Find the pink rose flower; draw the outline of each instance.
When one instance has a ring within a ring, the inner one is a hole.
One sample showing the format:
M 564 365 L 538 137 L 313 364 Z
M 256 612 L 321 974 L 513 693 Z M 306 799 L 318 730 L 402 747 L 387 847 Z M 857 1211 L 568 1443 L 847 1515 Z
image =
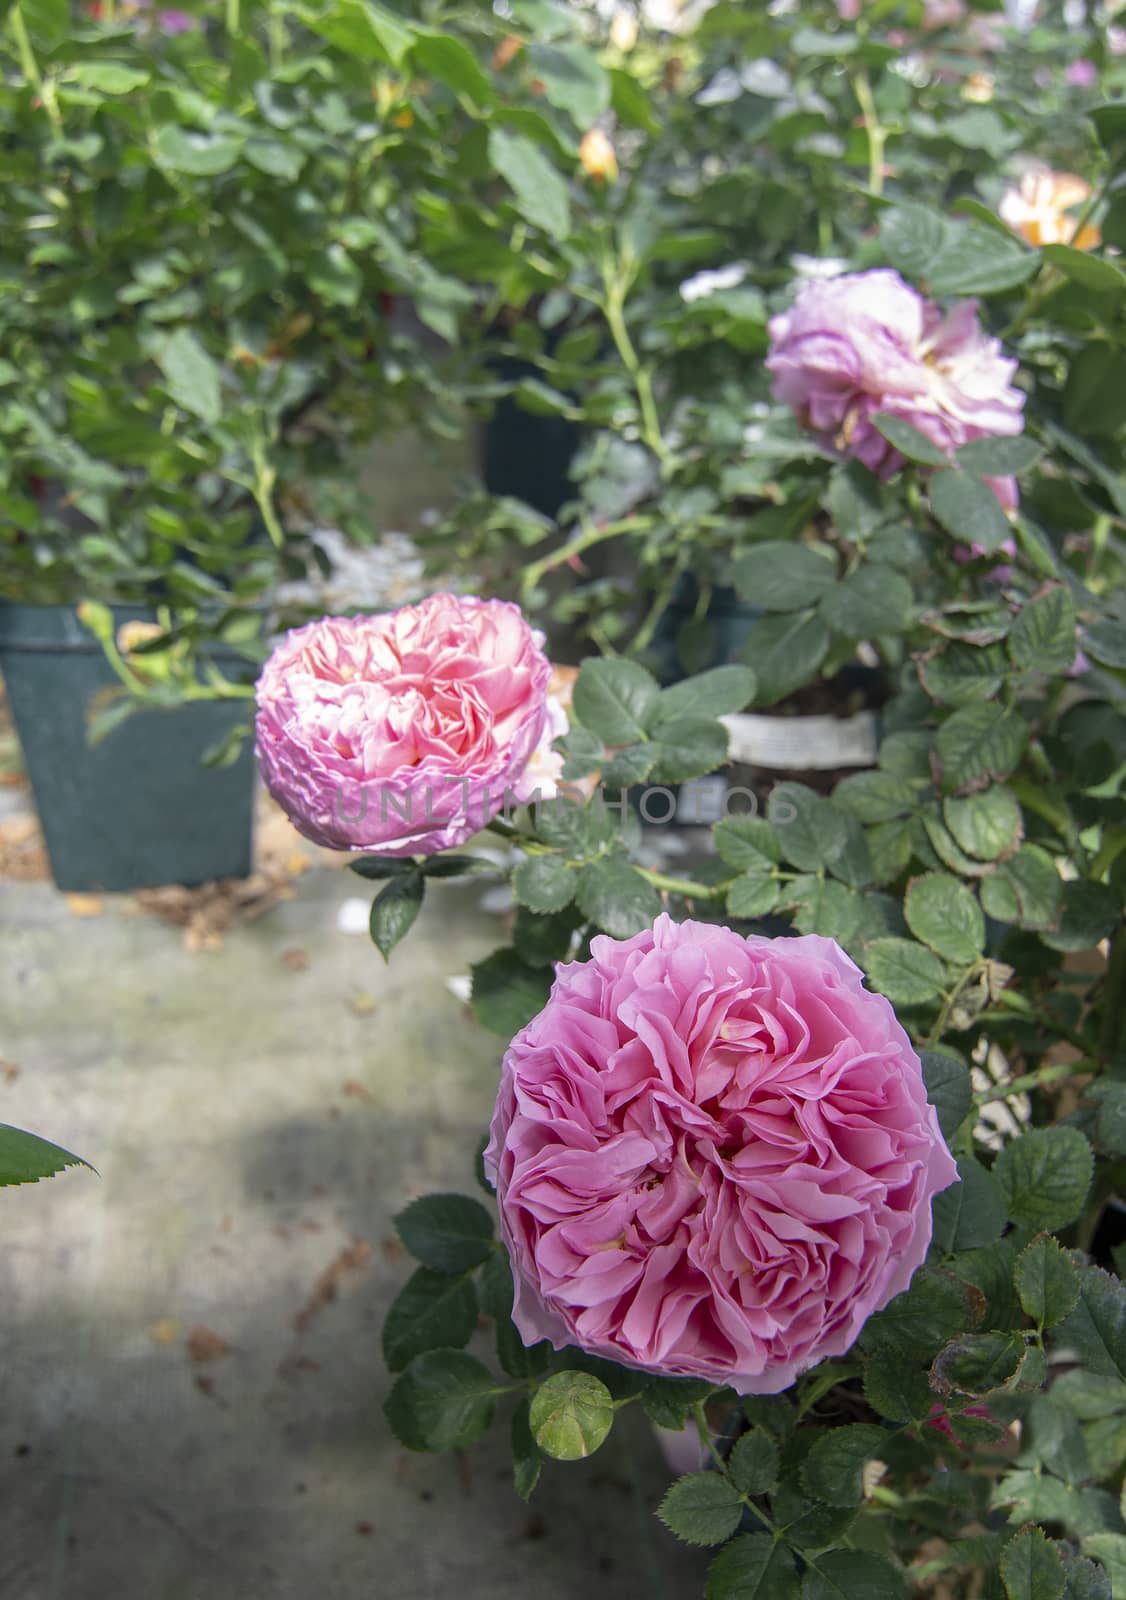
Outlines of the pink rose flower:
M 546 1339 L 649 1371 L 703 1378 L 751 1393 L 778 1393 L 812 1364 L 848 1350 L 867 1318 L 907 1287 L 931 1240 L 931 1197 L 958 1178 L 926 1094 L 918 1058 L 887 1000 L 862 988 L 862 974 L 833 940 L 816 936 L 769 939 L 661 915 L 653 928 L 623 942 L 596 936 L 589 961 L 559 965 L 549 1001 L 506 1052 L 485 1164 L 495 1184 L 516 1286 L 514 1321 L 526 1343 Z
M 546 698 L 551 669 L 542 649 L 542 635 L 531 629 L 517 606 L 507 603 L 439 594 L 389 614 L 354 618 L 325 618 L 288 632 L 275 649 L 258 679 L 256 731 L 259 761 L 266 786 L 303 835 L 332 849 L 373 850 L 389 856 L 427 855 L 459 845 L 493 818 L 520 785 L 519 799 L 531 798 L 520 782 L 548 727 Z
M 1084 57 L 1068 64 L 1064 74 L 1066 82 L 1071 86 L 1081 88 L 1089 88 L 1094 86 L 1098 79 L 1098 71 L 1094 62 Z
M 959 302 L 947 314 L 923 299 L 892 270 L 882 269 L 801 283 L 792 308 L 770 319 L 771 350 L 765 363 L 774 376 L 773 391 L 828 448 L 856 457 L 886 480 L 903 466 L 903 456 L 881 436 L 870 420 L 874 413 L 886 412 L 909 422 L 948 455 L 973 438 L 1022 433 L 1024 395 L 1010 383 L 1018 363 L 1002 356 L 999 341 L 986 335 L 977 320 L 975 300 Z M 1004 507 L 1016 505 L 1016 482 L 1010 478 L 989 480 Z

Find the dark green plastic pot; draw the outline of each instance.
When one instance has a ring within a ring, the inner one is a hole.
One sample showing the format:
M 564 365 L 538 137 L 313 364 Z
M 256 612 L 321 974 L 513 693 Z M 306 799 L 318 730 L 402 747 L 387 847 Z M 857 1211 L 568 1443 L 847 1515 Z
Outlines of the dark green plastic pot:
M 247 701 L 201 701 L 166 711 L 138 711 L 92 747 L 87 738 L 89 701 L 99 691 L 119 683 L 99 644 L 70 606 L 37 606 L 0 602 L 0 664 L 57 887 L 72 892 L 120 891 L 167 884 L 195 885 L 221 878 L 246 876 L 251 870 L 254 770 L 252 741 L 246 741 L 237 760 L 227 768 L 204 768 L 202 756 L 249 714 Z M 142 607 L 112 607 L 116 626 L 128 620 L 156 620 L 154 613 Z M 216 648 L 212 658 L 232 676 L 247 664 L 236 654 Z

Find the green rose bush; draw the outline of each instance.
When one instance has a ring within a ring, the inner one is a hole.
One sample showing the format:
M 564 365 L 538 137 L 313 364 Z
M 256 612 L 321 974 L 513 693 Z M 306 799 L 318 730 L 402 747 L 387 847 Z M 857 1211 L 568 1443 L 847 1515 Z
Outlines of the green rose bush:
M 707 1600 L 982 1595 L 1012 1600 L 1103 1600 L 1126 1593 L 1126 1286 L 1117 1194 L 1126 1152 L 1126 768 L 1123 412 L 1117 400 L 1126 280 L 1116 258 L 1126 126 L 1118 102 L 1093 103 L 1087 71 L 1051 76 L 1043 123 L 1078 170 L 1063 212 L 1026 184 L 1019 216 L 1000 174 L 1048 36 L 1013 38 L 1010 54 L 876 6 L 856 20 L 751 17 L 719 5 L 670 68 L 657 43 L 635 71 L 654 96 L 703 86 L 671 129 L 714 160 L 655 179 L 641 101 L 615 100 L 614 159 L 588 145 L 600 186 L 570 212 L 555 285 L 545 238 L 540 287 L 510 345 L 544 374 L 517 382 L 524 404 L 581 422 L 573 523 L 558 530 L 511 504 L 468 501 L 455 518 L 456 547 L 504 577 L 512 529 L 535 551 L 522 585 L 526 622 L 506 602 L 444 596 L 386 618 L 327 619 L 283 640 L 259 684 L 258 739 L 267 784 L 302 829 L 355 854 L 354 870 L 376 883 L 371 934 L 385 958 L 409 932 L 435 880 L 497 869 L 475 836 L 500 835 L 514 904 L 508 941 L 473 969 L 471 1010 L 504 1044 L 491 1130 L 476 1163 L 481 1193 L 416 1197 L 396 1220 L 416 1265 L 384 1323 L 388 1424 L 410 1450 L 463 1450 L 498 1420 L 510 1430 L 517 1493 L 600 1447 L 623 1406 L 641 1407 L 679 1463 L 658 1515 L 700 1558 Z M 682 877 L 655 866 L 646 824 L 666 817 L 672 786 L 724 768 L 737 715 L 819 685 L 861 661 L 881 684 L 876 764 L 811 785 L 783 774 L 728 792 L 726 813 Z M 684 574 L 696 578 L 699 612 L 677 643 L 690 662 L 712 587 L 734 586 L 760 613 L 740 658 L 662 683 L 650 645 Z M 536 615 L 549 604 L 602 648 L 582 662 L 568 706 L 553 697 Z M 948 104 L 990 52 L 991 103 Z M 917 102 L 885 36 L 910 23 Z M 746 93 L 763 157 L 753 172 L 733 102 Z M 583 571 L 597 546 L 614 542 L 628 575 Z M 742 51 L 737 89 L 719 74 Z M 1113 83 L 1113 57 L 1086 38 Z M 706 142 L 729 116 L 731 141 Z

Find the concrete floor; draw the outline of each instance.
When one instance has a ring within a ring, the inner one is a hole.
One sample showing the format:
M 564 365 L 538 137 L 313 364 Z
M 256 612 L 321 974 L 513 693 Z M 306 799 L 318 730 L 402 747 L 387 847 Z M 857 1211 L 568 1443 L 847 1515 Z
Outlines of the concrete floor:
M 138 913 L 124 896 L 85 918 L 46 883 L 0 883 L 0 1120 L 32 1128 L 85 1155 L 98 1167 L 0 1195 L 0 1600 L 578 1600 L 699 1600 L 705 1557 L 679 1547 L 652 1515 L 668 1476 L 642 1419 L 626 1413 L 609 1444 L 586 1464 L 549 1467 L 529 1508 L 511 1491 L 504 1427 L 459 1459 L 413 1455 L 396 1444 L 379 1412 L 388 1381 L 379 1352 L 380 1321 L 409 1268 L 392 1238 L 391 1217 L 411 1197 L 434 1187 L 472 1190 L 471 1157 L 494 1093 L 500 1044 L 470 1021 L 443 981 L 500 941 L 473 892 L 451 885 L 434 890 L 420 925 L 385 968 L 366 937 L 338 929 L 340 904 L 365 889 L 352 875 L 316 867 L 298 881 L 296 898 L 228 934 L 222 954 L 189 954 L 177 929 Z

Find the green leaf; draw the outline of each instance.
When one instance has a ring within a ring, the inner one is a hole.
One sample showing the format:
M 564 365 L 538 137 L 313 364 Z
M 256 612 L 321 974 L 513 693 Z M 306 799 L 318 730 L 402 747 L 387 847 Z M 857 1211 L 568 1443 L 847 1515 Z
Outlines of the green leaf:
M 333 0 L 329 10 L 319 15 L 308 9 L 300 11 L 302 21 L 312 30 L 339 48 L 349 57 L 386 62 L 397 67 L 412 44 L 413 30 L 405 20 L 372 0 Z
M 970 441 L 956 452 L 958 467 L 976 476 L 991 477 L 1017 476 L 1033 465 L 1042 453 L 1035 441 L 1019 435 L 1014 437 L 1000 436 L 988 436 Z
M 908 460 L 932 466 L 947 466 L 949 461 L 947 453 L 935 444 L 925 435 L 907 421 L 893 414 L 877 412 L 869 419 L 881 435 L 886 439 Z
M 658 1426 L 673 1429 L 684 1428 L 694 1406 L 716 1393 L 716 1386 L 705 1380 L 670 1378 L 647 1376 L 641 1394 L 642 1404 L 648 1418 Z
M 653 772 L 660 750 L 659 744 L 651 742 L 645 742 L 620 748 L 601 766 L 601 781 L 606 788 L 626 788 L 642 782 Z
M 374 899 L 370 915 L 370 935 L 385 960 L 414 924 L 422 905 L 425 891 L 425 879 L 419 871 L 393 876 Z
M 931 1356 L 948 1340 L 964 1328 L 969 1318 L 967 1292 L 951 1277 L 924 1268 L 915 1274 L 910 1287 L 864 1324 L 860 1339 L 862 1347 L 878 1358 L 887 1357 L 917 1359 Z
M 214 177 L 229 171 L 239 159 L 243 146 L 242 138 L 184 128 L 172 123 L 166 123 L 158 128 L 152 140 L 154 156 L 157 165 L 169 171 L 192 176 Z
M 940 1129 L 946 1138 L 951 1139 L 971 1109 L 973 1090 L 969 1070 L 959 1059 L 944 1052 L 923 1050 L 919 1052 L 928 1101 L 933 1105 L 937 1113 Z
M 300 175 L 304 160 L 304 153 L 294 144 L 287 144 L 275 139 L 250 138 L 243 151 L 244 159 L 257 169 L 269 176 L 281 179 L 291 183 L 296 182 Z
M 736 1531 L 742 1516 L 742 1503 L 738 1491 L 728 1479 L 716 1472 L 699 1472 L 681 1478 L 671 1485 L 660 1505 L 658 1515 L 664 1524 L 683 1542 L 696 1546 L 720 1545 Z
M 937 209 L 912 202 L 886 209 L 881 215 L 878 229 L 880 243 L 890 263 L 909 279 L 916 279 L 924 275 L 939 252 L 946 238 L 949 225 Z
M 552 1374 L 536 1392 L 531 1403 L 530 1424 L 533 1436 L 546 1455 L 558 1460 L 575 1460 L 585 1458 L 597 1450 L 610 1431 L 614 1417 L 613 1401 L 609 1390 L 599 1379 L 585 1372 L 568 1370 Z
M 512 1273 L 507 1253 L 503 1250 L 494 1250 L 486 1261 L 477 1281 L 482 1312 L 493 1318 L 498 1361 L 506 1373 L 521 1380 L 541 1377 L 549 1366 L 552 1354 L 550 1345 L 544 1340 L 527 1347 L 512 1321 L 514 1294 Z
M 768 819 L 779 841 L 783 858 L 804 871 L 816 871 L 836 860 L 848 841 L 848 818 L 829 801 L 806 786 L 795 781 L 775 784 L 768 799 Z
M 1089 1370 L 1096 1375 L 1126 1379 L 1126 1286 L 1117 1278 L 1093 1266 L 1079 1268 L 1079 1295 L 1075 1308 L 1058 1328 L 1056 1338 L 1061 1348 L 1072 1350 Z
M 815 877 L 796 878 L 783 893 L 785 898 L 798 904 L 793 923 L 800 933 L 814 933 L 829 937 L 844 945 L 851 943 L 859 928 L 863 911 L 863 901 L 860 895 L 838 882 Z
M 747 872 L 736 878 L 729 887 L 726 900 L 727 911 L 733 917 L 752 920 L 766 915 L 778 905 L 782 894 L 781 884 L 770 877 Z
M 1126 627 L 1122 623 L 1107 619 L 1084 627 L 1082 639 L 1084 650 L 1103 665 L 1121 669 L 1126 667 Z
M 454 1277 L 422 1265 L 413 1274 L 391 1305 L 383 1324 L 383 1354 L 389 1370 L 397 1372 L 422 1352 L 437 1349 L 461 1348 L 469 1342 L 477 1324 L 477 1299 L 471 1282 L 466 1276 Z
M 964 224 L 948 223 L 942 247 L 935 258 L 926 264 L 924 271 L 929 290 L 934 296 L 945 297 L 997 293 L 1018 286 L 1036 273 L 1040 264 L 1039 253 L 1027 248 L 1010 235 L 973 223 Z
M 799 1586 L 792 1557 L 781 1544 L 766 1534 L 746 1534 L 734 1540 L 719 1552 L 708 1568 L 705 1600 L 798 1600 Z
M 938 730 L 935 743 L 946 786 L 953 789 L 977 785 L 982 779 L 1006 777 L 1020 761 L 1028 735 L 1027 725 L 1017 711 L 995 703 L 974 703 L 954 712 Z
M 581 868 L 578 877 L 577 900 L 584 915 L 615 938 L 625 939 L 651 926 L 661 911 L 660 895 L 622 855 L 608 855 Z
M 1090 949 L 1112 934 L 1122 920 L 1122 893 L 1109 884 L 1086 879 L 1077 879 L 1063 883 L 1060 913 L 1055 927 L 1042 933 L 1043 942 L 1051 948 L 1062 951 L 1081 951 Z
M 529 967 L 511 947 L 503 947 L 471 967 L 472 987 L 470 1004 L 473 1015 L 481 1025 L 506 1040 L 511 1040 L 546 1005 L 551 985 L 551 974 L 548 969 Z
M 462 39 L 451 33 L 425 32 L 419 31 L 411 47 L 411 58 L 422 74 L 436 78 L 480 108 L 488 107 L 495 98 L 492 83 Z
M 904 779 L 893 773 L 876 771 L 858 773 L 842 780 L 833 791 L 833 802 L 848 814 L 861 822 L 870 824 L 894 820 L 911 814 L 916 809 L 919 791 Z
M 611 92 L 610 79 L 593 52 L 580 43 L 532 43 L 528 48 L 528 61 L 537 79 L 542 83 L 544 96 L 552 105 L 568 113 L 580 130 L 589 129 L 609 107 Z
M 958 468 L 947 468 L 935 474 L 928 485 L 931 507 L 937 520 L 954 538 L 967 545 L 978 545 L 988 553 L 996 550 L 1013 537 L 1013 529 L 992 490 L 980 479 Z
M 984 917 L 972 892 L 964 883 L 946 873 L 930 872 L 909 882 L 904 904 L 904 913 L 911 932 L 940 956 L 956 965 L 967 966 L 976 961 L 984 951 L 985 935 Z
M 1109 1578 L 1104 1568 L 1093 1561 L 1064 1550 L 1062 1554 L 1066 1583 L 1063 1600 L 1112 1600 L 1112 1590 Z M 1123 1540 L 1124 1569 L 1126 1569 L 1126 1539 Z
M 82 88 L 107 95 L 121 95 L 128 94 L 148 83 L 150 78 L 150 72 L 115 61 L 103 60 L 81 62 L 68 69 L 64 82 L 73 81 Z
M 525 219 L 557 240 L 566 239 L 571 228 L 568 186 L 551 165 L 539 147 L 526 137 L 495 126 L 489 130 L 488 141 L 489 158 L 496 171 L 506 180 L 513 192 L 517 209 Z
M 801 1475 L 804 1486 L 819 1499 L 829 1504 L 842 1506 L 859 1505 L 863 1495 L 862 1472 L 868 1460 L 879 1459 L 890 1438 L 881 1428 L 868 1424 L 854 1424 L 835 1428 L 816 1440 L 802 1464 Z
M 522 906 L 517 912 L 512 932 L 513 946 L 522 961 L 528 966 L 553 968 L 556 962 L 565 960 L 570 953 L 574 933 L 581 920 L 578 913 L 568 909 L 555 913 L 536 913 Z
M 938 702 L 956 706 L 993 698 L 1010 670 L 1010 662 L 1002 645 L 994 644 L 984 646 L 955 641 L 933 652 L 928 652 L 918 658 L 919 679 L 927 693 Z
M 1046 244 L 1042 248 L 1042 256 L 1080 286 L 1095 293 L 1117 295 L 1126 290 L 1126 274 L 1106 257 L 1081 250 L 1068 244 Z
M 716 667 L 662 690 L 651 718 L 651 727 L 658 737 L 664 725 L 688 717 L 717 717 L 742 711 L 754 697 L 757 685 L 753 673 L 745 666 L 733 664 Z
M 363 275 L 342 244 L 333 241 L 326 249 L 317 251 L 308 259 L 307 274 L 309 286 L 320 299 L 329 304 L 351 307 L 358 303 L 363 286 Z
M 769 541 L 756 545 L 736 562 L 733 571 L 735 586 L 744 598 L 767 611 L 791 611 L 807 607 L 832 590 L 837 577 L 837 562 L 829 551 L 822 553 L 803 544 L 784 541 Z
M 738 815 L 725 818 L 714 826 L 713 835 L 718 853 L 724 862 L 738 871 L 753 873 L 769 873 L 781 859 L 781 848 L 776 829 L 764 818 L 748 815 Z
M 899 631 L 906 626 L 913 604 L 913 591 L 907 579 L 890 567 L 871 562 L 855 571 L 823 596 L 820 605 L 821 617 L 834 629 L 850 638 L 870 638 Z
M 1004 855 L 1011 855 L 1019 846 L 1023 831 L 1023 821 L 1019 804 L 1012 792 L 1003 786 L 995 785 L 984 791 L 961 798 L 949 797 L 943 801 L 943 819 L 959 847 L 978 860 L 993 861 Z
M 640 128 L 651 134 L 660 133 L 661 125 L 653 112 L 647 94 L 630 72 L 620 68 L 609 68 L 608 73 L 611 86 L 611 102 L 616 117 L 626 126 Z
M 896 1005 L 919 1005 L 931 1000 L 943 991 L 947 980 L 946 969 L 938 957 L 922 945 L 904 938 L 888 937 L 874 940 L 867 946 L 864 954 L 867 976 L 871 985 Z
M 958 1160 L 960 1181 L 934 1197 L 932 1208 L 935 1246 L 947 1253 L 986 1246 L 999 1238 L 1004 1228 L 1006 1217 L 998 1186 L 992 1174 L 971 1157 L 963 1155 Z
M 1117 433 L 1126 419 L 1126 392 L 1119 383 L 1120 355 L 1116 345 L 1093 339 L 1082 344 L 1072 357 L 1063 394 L 1063 418 L 1067 427 L 1086 437 L 1106 437 Z
M 1023 845 L 1013 857 L 1000 863 L 995 874 L 983 879 L 981 893 L 982 905 L 987 915 L 1001 922 L 1019 922 L 1023 927 L 1044 929 L 1052 925 L 1058 917 L 1062 901 L 1063 886 L 1053 858 L 1038 845 Z
M 773 704 L 814 678 L 828 650 L 832 636 L 823 622 L 812 610 L 780 616 L 768 616 L 755 622 L 743 652 L 743 660 L 755 672 L 758 684 L 756 703 L 760 705 Z
M 1115 1533 L 1096 1533 L 1083 1539 L 1082 1547 L 1084 1555 L 1095 1559 L 1105 1567 L 1109 1579 L 1114 1600 L 1126 1594 L 1126 1535 Z
M 1075 1127 L 1057 1126 L 1031 1129 L 1004 1145 L 993 1168 L 1009 1218 L 1034 1229 L 1055 1230 L 1065 1226 L 1080 1215 L 1091 1183 L 1093 1164 L 1091 1150 L 1085 1136 Z
M 394 1218 L 394 1225 L 408 1251 L 425 1266 L 439 1273 L 458 1274 L 467 1271 L 487 1260 L 494 1251 L 493 1224 L 489 1213 L 474 1199 L 451 1193 L 427 1195 L 414 1200 Z
M 1015 663 L 1022 668 L 1044 674 L 1065 674 L 1074 662 L 1077 647 L 1075 610 L 1068 590 L 1057 585 L 1026 604 L 1017 617 L 1008 638 L 1008 649 Z
M 384 1414 L 395 1436 L 410 1449 L 440 1452 L 466 1448 L 485 1432 L 495 1411 L 496 1380 L 484 1365 L 463 1351 L 440 1349 L 420 1354 L 396 1382 L 384 1403 Z
M 535 809 L 536 832 L 543 842 L 578 858 L 598 853 L 615 839 L 621 825 L 597 796 L 586 806 L 577 805 L 572 798 L 561 796 L 554 800 L 538 804 Z
M 864 1377 L 864 1394 L 872 1408 L 883 1417 L 896 1422 L 908 1422 L 925 1420 L 935 1402 L 925 1372 L 899 1361 L 872 1360 L 866 1367 Z
M 518 1494 L 525 1502 L 529 1500 L 538 1482 L 544 1458 L 531 1432 L 530 1423 L 530 1398 L 524 1397 L 518 1403 L 513 1413 L 511 1425 L 511 1439 L 514 1485 Z
M 549 913 L 558 911 L 570 904 L 576 891 L 577 881 L 575 872 L 562 855 L 550 854 L 529 857 L 518 865 L 513 873 L 512 884 L 514 894 L 518 902 L 536 913 Z
M 938 1355 L 931 1370 L 931 1387 L 941 1395 L 957 1394 L 977 1398 L 1009 1385 L 1016 1378 L 1026 1354 L 1026 1344 L 1020 1333 L 995 1331 L 982 1334 L 964 1334 L 950 1342 Z
M 653 676 L 636 663 L 623 659 L 595 659 L 583 662 L 574 686 L 572 705 L 574 717 L 584 726 L 603 739 L 607 746 L 629 745 L 646 738 L 646 730 L 660 703 L 661 691 Z
M 801 1600 L 905 1600 L 907 1589 L 903 1574 L 885 1558 L 871 1551 L 854 1549 L 838 1549 L 817 1557 L 816 1564 L 809 1567 L 802 1581 Z
M 0 1124 L 0 1187 L 32 1183 L 57 1174 L 68 1167 L 81 1166 L 94 1170 L 86 1160 L 36 1135 L 4 1124 Z
M 180 328 L 155 351 L 155 359 L 164 377 L 169 394 L 175 403 L 207 423 L 218 423 L 222 413 L 218 367 L 193 333 L 186 328 Z
M 716 720 L 697 717 L 686 717 L 663 723 L 652 734 L 656 745 L 656 759 L 651 769 L 651 777 L 656 784 L 676 783 L 713 772 L 727 762 L 729 737 L 726 727 Z
M 756 1496 L 768 1493 L 775 1487 L 779 1472 L 779 1450 L 773 1439 L 762 1428 L 753 1428 L 737 1440 L 727 1460 L 728 1474 L 741 1494 Z
M 348 865 L 351 870 L 364 879 L 379 881 L 414 872 L 417 868 L 413 862 L 407 859 L 372 856 L 361 856 L 349 860 Z
M 1076 1306 L 1080 1285 L 1078 1271 L 1067 1252 L 1050 1235 L 1042 1235 L 1033 1240 L 1018 1258 L 1014 1270 L 1014 1280 L 1023 1311 L 1041 1327 L 1052 1326 L 1064 1320 Z
M 1064 1567 L 1055 1546 L 1038 1527 L 1023 1530 L 1006 1546 L 1001 1555 L 1000 1570 L 1007 1600 L 1061 1600 L 1065 1586 Z

